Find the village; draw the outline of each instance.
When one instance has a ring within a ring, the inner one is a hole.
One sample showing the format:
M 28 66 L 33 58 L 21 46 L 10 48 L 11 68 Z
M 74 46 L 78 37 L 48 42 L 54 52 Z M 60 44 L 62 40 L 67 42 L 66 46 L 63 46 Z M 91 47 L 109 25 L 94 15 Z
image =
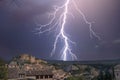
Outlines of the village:
M 70 76 L 70 75 L 62 70 L 63 69 L 56 70 L 54 66 L 50 65 L 47 65 L 47 62 L 36 58 L 32 56 L 25 54 L 22 55 L 16 58 L 12 58 L 14 59 L 7 65 L 8 69 L 8 80 L 27 80 L 25 79 L 30 80 L 63 80 L 69 76 Z
M 120 66 L 119 64 L 115 65 L 114 64 L 112 68 L 112 65 L 101 65 L 103 66 L 97 65 L 82 65 L 76 64 L 68 65 L 66 64 L 65 66 L 65 63 L 63 64 L 58 63 L 54 64 L 50 64 L 50 63 L 44 60 L 36 58 L 36 57 L 26 54 L 22 54 L 22 55 L 15 57 L 13 57 L 11 61 L 10 60 L 8 64 L 5 64 L 5 66 L 7 70 L 7 78 L 5 79 L 1 79 L 0 77 L 0 80 L 120 80 Z M 2 70 L 1 68 L 0 72 Z M 0 76 L 1 78 L 1 74 Z

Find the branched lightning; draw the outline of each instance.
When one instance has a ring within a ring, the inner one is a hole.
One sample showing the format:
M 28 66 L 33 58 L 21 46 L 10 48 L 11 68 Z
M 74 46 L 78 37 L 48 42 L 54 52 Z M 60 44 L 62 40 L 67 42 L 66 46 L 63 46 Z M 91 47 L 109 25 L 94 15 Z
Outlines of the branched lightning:
M 58 45 L 57 45 L 59 40 L 62 40 L 64 44 L 63 47 L 60 52 L 61 56 L 60 59 L 65 61 L 69 59 L 68 58 L 72 60 L 77 60 L 77 56 L 73 53 L 71 48 L 70 45 L 72 44 L 76 44 L 71 40 L 70 39 L 65 32 L 65 26 L 67 22 L 67 19 L 69 11 L 69 9 L 70 3 L 71 1 L 74 6 L 76 10 L 83 18 L 85 22 L 85 23 L 89 25 L 90 35 L 90 37 L 94 37 L 93 36 L 97 38 L 98 39 L 100 39 L 100 37 L 93 31 L 92 26 L 92 22 L 89 22 L 84 14 L 78 7 L 74 1 L 75 0 L 66 0 L 64 4 L 61 6 L 54 6 L 54 12 L 49 14 L 50 17 L 52 17 L 50 21 L 46 24 L 44 25 L 38 24 L 36 25 L 41 27 L 37 28 L 36 27 L 37 33 L 42 34 L 46 32 L 50 32 L 50 31 L 59 29 L 60 30 L 56 32 L 58 32 L 55 38 L 54 44 L 53 47 L 51 54 L 52 57 L 55 53 Z M 58 14 L 62 9 L 63 11 L 59 16 Z

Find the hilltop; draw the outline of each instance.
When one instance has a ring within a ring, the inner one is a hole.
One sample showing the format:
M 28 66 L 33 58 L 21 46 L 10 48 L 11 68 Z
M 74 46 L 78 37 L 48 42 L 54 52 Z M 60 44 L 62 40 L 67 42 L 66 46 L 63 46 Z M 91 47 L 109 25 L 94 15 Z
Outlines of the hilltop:
M 14 57 L 13 58 L 10 62 L 11 64 L 11 62 L 15 62 L 19 64 L 47 64 L 47 62 L 41 59 L 35 57 L 31 55 L 25 54 L 24 54 Z
M 31 55 L 26 54 L 22 54 L 22 55 L 14 57 L 13 58 L 9 63 L 8 66 L 8 77 L 9 79 L 20 78 L 22 73 L 22 76 L 25 76 L 21 78 L 23 79 L 26 78 L 30 78 L 34 76 L 34 80 L 36 78 L 40 78 L 40 76 L 46 77 L 45 76 L 47 77 L 45 78 L 50 78 L 61 79 L 65 80 L 63 79 L 66 78 L 71 75 L 69 73 L 64 71 L 64 70 L 60 68 L 56 68 L 56 66 L 48 63 L 48 62 L 41 59 L 39 59 Z

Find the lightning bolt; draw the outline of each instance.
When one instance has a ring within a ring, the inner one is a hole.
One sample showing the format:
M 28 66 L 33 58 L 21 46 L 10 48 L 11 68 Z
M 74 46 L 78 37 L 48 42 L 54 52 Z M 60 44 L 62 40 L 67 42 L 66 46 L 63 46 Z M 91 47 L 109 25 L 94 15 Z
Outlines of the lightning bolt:
M 67 22 L 67 19 L 69 11 L 70 2 L 72 2 L 72 5 L 73 3 L 75 9 L 83 18 L 86 24 L 88 24 L 89 29 L 90 33 L 90 37 L 92 38 L 93 36 L 100 40 L 100 37 L 93 31 L 92 26 L 92 22 L 89 22 L 84 14 L 78 7 L 74 0 L 66 0 L 64 4 L 61 6 L 54 6 L 54 11 L 52 13 L 48 13 L 48 16 L 53 18 L 51 18 L 51 19 L 47 24 L 43 25 L 39 24 L 40 23 L 36 23 L 37 26 L 41 26 L 38 28 L 36 28 L 37 34 L 39 34 L 37 33 L 41 34 L 52 31 L 52 30 L 56 30 L 54 31 L 58 32 L 55 38 L 54 44 L 53 47 L 51 54 L 52 57 L 55 53 L 58 46 L 58 41 L 61 40 L 62 40 L 63 44 L 64 43 L 63 47 L 60 52 L 61 56 L 60 59 L 65 61 L 69 59 L 72 60 L 77 60 L 77 56 L 72 52 L 71 45 L 73 45 L 76 43 L 74 42 L 69 38 L 65 32 L 65 26 Z M 61 12 L 59 16 L 59 13 L 62 9 L 62 14 Z

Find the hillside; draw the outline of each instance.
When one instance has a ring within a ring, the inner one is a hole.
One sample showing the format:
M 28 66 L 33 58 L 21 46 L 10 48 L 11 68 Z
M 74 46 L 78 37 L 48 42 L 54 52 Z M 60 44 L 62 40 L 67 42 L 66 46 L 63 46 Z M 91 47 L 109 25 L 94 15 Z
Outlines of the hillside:
M 66 73 L 63 69 L 59 68 L 58 68 L 54 65 L 50 64 L 46 61 L 42 60 L 30 55 L 26 54 L 22 54 L 22 55 L 14 57 L 9 63 L 8 66 L 8 78 L 12 79 L 17 77 L 18 78 L 20 74 L 24 74 L 28 77 L 30 77 L 26 75 L 34 76 L 37 75 L 35 76 L 40 75 L 46 75 L 50 76 L 50 75 L 52 76 L 53 74 L 54 78 L 59 79 L 63 78 L 63 79 L 69 76 L 70 76 L 67 71 Z
M 8 70 L 9 78 L 13 78 L 14 76 L 16 79 L 16 75 L 18 78 L 18 74 L 32 75 L 51 75 L 51 76 L 53 75 L 55 80 L 63 80 L 67 78 L 67 80 L 87 80 L 89 79 L 96 80 L 101 77 L 104 76 L 106 79 L 106 75 L 109 76 L 109 80 L 111 80 L 111 77 L 113 73 L 111 71 L 113 67 L 117 64 L 119 64 L 120 61 L 118 60 L 113 60 L 107 61 L 109 60 L 104 61 L 106 60 L 98 61 L 67 61 L 47 60 L 46 61 L 27 54 L 22 54 L 22 55 L 14 57 L 13 58 L 9 63 L 8 66 Z M 29 77 L 28 75 L 27 77 Z

